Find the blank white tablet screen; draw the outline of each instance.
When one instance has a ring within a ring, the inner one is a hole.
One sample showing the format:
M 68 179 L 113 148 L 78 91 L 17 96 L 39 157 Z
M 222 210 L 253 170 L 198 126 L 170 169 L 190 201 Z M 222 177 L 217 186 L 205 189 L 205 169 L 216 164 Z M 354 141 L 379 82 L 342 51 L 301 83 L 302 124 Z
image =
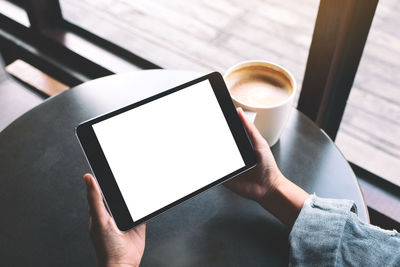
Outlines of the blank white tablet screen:
M 135 221 L 245 166 L 244 162 L 208 80 L 206 80 L 189 87 L 143 105 L 95 124 L 93 128 L 133 220 Z

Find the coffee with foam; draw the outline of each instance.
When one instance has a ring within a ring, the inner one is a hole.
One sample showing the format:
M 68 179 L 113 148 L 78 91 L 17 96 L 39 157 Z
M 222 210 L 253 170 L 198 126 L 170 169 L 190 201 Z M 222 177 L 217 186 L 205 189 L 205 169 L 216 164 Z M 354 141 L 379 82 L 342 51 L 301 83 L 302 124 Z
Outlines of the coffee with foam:
M 242 67 L 231 72 L 226 78 L 226 82 L 232 97 L 246 105 L 262 107 L 278 105 L 283 102 L 291 96 L 293 92 L 291 81 L 281 72 L 265 66 L 256 66 L 252 66 Z

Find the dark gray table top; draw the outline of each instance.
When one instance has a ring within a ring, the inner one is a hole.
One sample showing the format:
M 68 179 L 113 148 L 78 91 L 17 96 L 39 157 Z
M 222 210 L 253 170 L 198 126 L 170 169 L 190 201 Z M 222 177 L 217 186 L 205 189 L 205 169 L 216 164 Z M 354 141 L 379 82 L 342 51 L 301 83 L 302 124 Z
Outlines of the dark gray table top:
M 50 99 L 25 114 L 0 133 L 0 206 L 2 215 L 0 222 L 0 258 L 3 266 L 96 266 L 95 255 L 89 238 L 87 206 L 82 176 L 89 168 L 74 133 L 74 127 L 83 121 L 134 102 L 199 76 L 199 73 L 179 71 L 153 70 L 109 76 L 83 84 Z M 148 222 L 146 246 L 142 266 L 243 266 L 288 265 L 288 229 L 255 203 L 239 197 L 219 185 Z M 282 173 L 310 193 L 315 193 L 322 197 L 355 199 L 362 220 L 368 221 L 368 214 L 356 179 L 350 167 L 332 141 L 308 119 L 295 109 L 280 140 L 272 149 Z

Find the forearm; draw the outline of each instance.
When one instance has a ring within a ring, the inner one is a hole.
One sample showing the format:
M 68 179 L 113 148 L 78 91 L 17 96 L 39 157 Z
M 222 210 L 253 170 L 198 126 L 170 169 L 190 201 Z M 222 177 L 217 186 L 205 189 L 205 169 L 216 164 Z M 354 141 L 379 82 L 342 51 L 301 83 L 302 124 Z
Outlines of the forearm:
M 276 184 L 276 185 L 271 192 L 258 201 L 260 205 L 276 217 L 281 221 L 290 227 L 292 227 L 298 216 L 303 206 L 305 200 L 311 196 L 301 188 L 283 176 L 282 176 Z

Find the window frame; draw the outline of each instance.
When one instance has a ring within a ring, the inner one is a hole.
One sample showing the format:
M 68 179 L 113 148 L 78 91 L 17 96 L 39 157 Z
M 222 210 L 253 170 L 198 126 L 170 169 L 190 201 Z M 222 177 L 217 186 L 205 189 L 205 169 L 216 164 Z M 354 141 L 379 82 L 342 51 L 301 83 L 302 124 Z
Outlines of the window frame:
M 334 140 L 338 132 L 347 101 L 352 87 L 368 36 L 378 2 L 378 0 L 338 0 L 334 1 L 326 0 L 321 0 L 311 44 L 301 92 L 297 108 L 310 118 Z

